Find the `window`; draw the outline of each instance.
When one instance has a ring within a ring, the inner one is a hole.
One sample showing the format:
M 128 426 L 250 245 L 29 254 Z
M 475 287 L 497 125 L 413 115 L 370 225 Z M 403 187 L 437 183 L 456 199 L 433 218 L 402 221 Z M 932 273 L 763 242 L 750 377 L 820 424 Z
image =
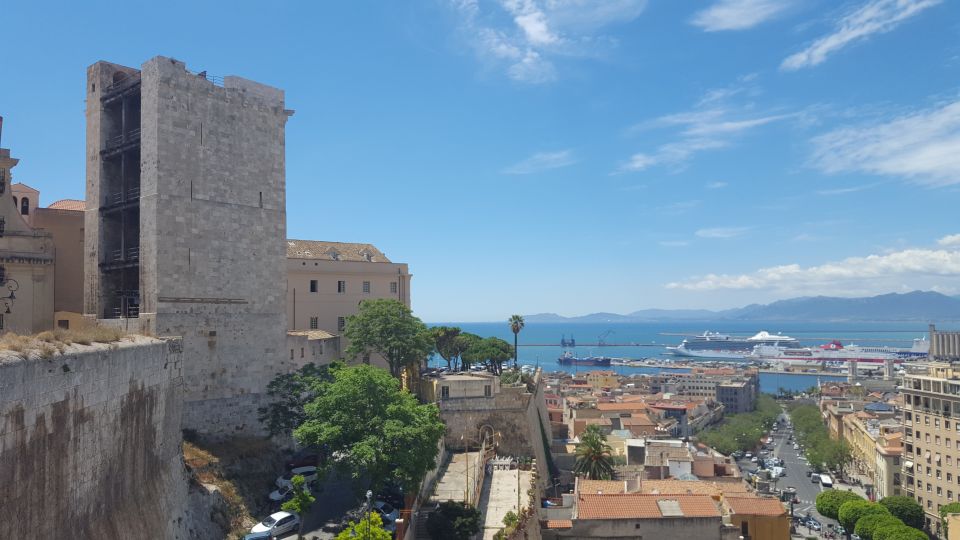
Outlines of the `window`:
M 311 294 L 312 293 L 317 293 L 318 291 L 318 280 L 310 280 L 310 284 L 309 285 Z
M 338 331 L 340 332 L 344 331 L 345 327 L 345 317 L 338 317 L 337 322 Z
M 492 395 L 492 389 L 491 385 L 485 385 L 484 388 L 484 396 L 487 397 L 491 397 Z
M 22 215 L 29 215 L 30 209 L 30 205 L 29 200 L 26 196 L 21 199 L 20 209 Z
M 948 420 L 944 420 L 944 428 L 946 429 L 950 429 L 950 421 Z
M 346 281 L 341 280 L 339 281 L 338 282 L 338 287 L 337 291 L 340 295 L 346 293 Z
M 6 182 L 6 169 L 2 168 L 0 168 L 0 194 L 3 194 L 5 192 Z
M 2 330 L 4 329 L 4 325 L 3 314 L 0 314 L 0 330 Z
M 58 328 L 65 329 L 69 329 L 69 320 L 58 320 L 57 323 Z
M 0 236 L 4 236 L 3 235 L 5 231 L 5 218 L 1 216 L 0 217 Z
M 362 292 L 365 294 L 370 294 L 371 290 L 371 285 L 370 281 L 363 281 L 362 288 Z
M 304 358 L 305 351 L 303 347 L 301 347 L 300 356 L 300 358 Z
M 294 358 L 294 349 L 290 349 L 290 359 L 293 360 Z
M 951 490 L 947 490 L 947 496 L 948 500 L 953 500 L 953 493 Z
M 930 425 L 930 420 L 929 416 L 924 416 L 924 421 L 925 425 Z
M 395 294 L 398 292 L 398 283 L 396 282 L 391 282 L 390 285 L 390 293 Z
M 314 330 L 318 329 L 318 317 L 310 317 L 310 329 Z
M 449 390 L 449 386 L 441 386 L 441 399 L 448 399 L 450 395 Z
M 934 424 L 936 428 L 939 428 L 940 426 L 940 420 L 937 418 L 934 419 Z
M 938 435 L 936 436 L 935 437 L 935 443 L 938 447 L 941 443 L 941 439 L 939 435 Z

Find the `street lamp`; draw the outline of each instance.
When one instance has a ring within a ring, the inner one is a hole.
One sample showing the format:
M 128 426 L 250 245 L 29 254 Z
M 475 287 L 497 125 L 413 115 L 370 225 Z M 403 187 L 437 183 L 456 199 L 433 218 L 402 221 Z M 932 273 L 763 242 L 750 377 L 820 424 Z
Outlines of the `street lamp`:
M 365 538 L 369 540 L 370 536 L 370 524 L 371 504 L 373 493 L 371 489 L 366 492 L 367 509 L 367 513 L 366 520 L 367 524 Z
M 10 307 L 15 299 L 16 301 L 15 291 L 19 289 L 19 283 L 14 279 L 6 279 L 4 274 L 0 274 L 0 286 L 4 286 L 11 292 L 6 296 L 0 297 L 0 301 L 2 301 L 5 308 L 4 313 L 8 314 L 12 313 Z

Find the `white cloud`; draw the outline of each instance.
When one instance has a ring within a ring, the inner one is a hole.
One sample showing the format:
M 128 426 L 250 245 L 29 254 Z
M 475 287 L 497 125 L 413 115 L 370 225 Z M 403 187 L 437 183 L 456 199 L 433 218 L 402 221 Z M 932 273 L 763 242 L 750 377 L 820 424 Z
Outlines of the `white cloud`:
M 602 2 L 591 0 L 502 0 L 482 4 L 476 0 L 450 0 L 461 18 L 461 29 L 482 59 L 504 67 L 509 77 L 519 82 L 537 84 L 553 81 L 557 76 L 553 58 L 569 56 L 581 56 L 600 40 L 592 32 L 610 24 L 629 21 L 640 15 L 646 6 L 646 0 L 614 0 Z M 496 20 L 506 14 L 512 24 L 504 25 Z
M 699 291 L 730 289 L 760 289 L 791 293 L 809 293 L 814 290 L 818 294 L 833 292 L 846 295 L 869 294 L 901 289 L 929 289 L 935 286 L 954 287 L 960 283 L 960 250 L 912 248 L 880 254 L 849 258 L 816 266 L 804 267 L 797 264 L 790 264 L 765 268 L 746 274 L 709 274 L 683 281 L 668 283 L 666 288 Z
M 715 181 L 717 182 L 708 183 L 705 187 L 712 190 L 724 188 L 728 186 L 728 182 L 719 181 Z
M 753 82 L 757 77 L 752 74 L 739 78 L 736 85 L 708 91 L 691 110 L 662 116 L 635 124 L 626 130 L 627 134 L 635 134 L 654 129 L 678 128 L 676 141 L 658 145 L 655 150 L 636 153 L 626 162 L 620 165 L 615 172 L 620 173 L 641 171 L 657 165 L 665 165 L 680 169 L 696 154 L 702 151 L 728 147 L 735 138 L 751 130 L 776 122 L 795 117 L 796 113 L 761 114 L 742 112 L 751 107 L 735 107 L 727 103 L 731 98 L 742 93 L 754 94 L 757 90 Z
M 571 150 L 563 150 L 561 151 L 536 153 L 529 157 L 517 163 L 506 168 L 502 172 L 505 174 L 513 174 L 518 175 L 538 173 L 547 170 L 568 166 L 576 162 Z
M 837 21 L 833 32 L 816 40 L 805 49 L 786 58 L 781 65 L 782 70 L 793 70 L 815 66 L 825 61 L 829 55 L 854 42 L 866 39 L 872 35 L 891 31 L 905 20 L 939 3 L 943 0 L 869 0 L 857 9 L 843 16 Z
M 725 239 L 737 237 L 747 232 L 750 229 L 747 227 L 719 227 L 715 228 L 710 228 L 700 229 L 695 232 L 695 235 L 702 238 L 713 239 Z
M 879 123 L 837 129 L 812 139 L 814 148 L 813 161 L 816 166 L 829 173 L 850 172 L 861 172 L 906 178 L 916 183 L 931 186 L 942 186 L 960 183 L 960 98 L 947 104 L 898 117 Z
M 951 247 L 955 246 L 960 247 L 960 234 L 955 234 L 951 235 L 948 235 L 939 239 L 937 242 L 939 246 L 947 246 Z
M 719 0 L 711 6 L 695 14 L 691 21 L 691 23 L 709 32 L 715 31 L 740 30 L 751 28 L 773 18 L 789 7 L 793 2 L 781 0 Z

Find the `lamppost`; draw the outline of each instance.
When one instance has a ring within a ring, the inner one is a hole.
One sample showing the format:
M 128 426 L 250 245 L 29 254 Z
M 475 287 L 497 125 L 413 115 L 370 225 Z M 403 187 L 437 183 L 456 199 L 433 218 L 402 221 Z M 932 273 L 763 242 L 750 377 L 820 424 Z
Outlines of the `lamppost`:
M 6 287 L 11 292 L 6 296 L 0 297 L 0 301 L 2 301 L 5 308 L 4 313 L 8 314 L 12 313 L 10 307 L 14 300 L 16 300 L 15 291 L 19 289 L 19 283 L 14 279 L 6 279 L 5 275 L 0 272 L 0 286 Z
M 366 529 L 365 538 L 369 540 L 370 536 L 370 522 L 371 504 L 373 493 L 371 489 L 366 492 L 367 510 L 366 521 L 367 525 Z

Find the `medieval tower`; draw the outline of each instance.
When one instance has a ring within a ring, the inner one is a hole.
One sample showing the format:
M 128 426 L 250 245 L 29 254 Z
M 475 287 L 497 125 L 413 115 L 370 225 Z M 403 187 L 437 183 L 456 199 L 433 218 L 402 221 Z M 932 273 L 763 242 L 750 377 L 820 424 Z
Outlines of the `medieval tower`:
M 266 385 L 277 372 L 285 348 L 286 312 L 285 124 L 292 112 L 284 107 L 284 91 L 238 77 L 218 78 L 188 71 L 184 62 L 157 56 L 136 69 L 100 61 L 88 68 L 86 97 L 87 143 L 84 314 L 138 333 L 183 337 L 184 427 L 212 435 L 257 431 L 256 411 Z

